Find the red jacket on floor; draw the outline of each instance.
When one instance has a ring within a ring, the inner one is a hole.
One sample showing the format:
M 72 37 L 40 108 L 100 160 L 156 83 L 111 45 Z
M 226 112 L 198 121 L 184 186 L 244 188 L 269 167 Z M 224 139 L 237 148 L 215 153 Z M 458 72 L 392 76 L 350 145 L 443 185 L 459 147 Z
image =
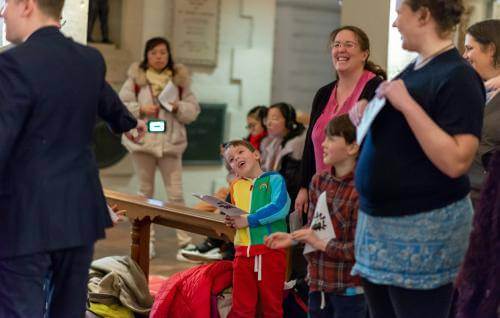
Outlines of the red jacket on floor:
M 232 267 L 233 265 L 231 261 L 219 261 L 209 264 L 198 266 L 176 274 L 165 282 L 156 296 L 150 315 L 151 318 L 206 318 L 211 316 L 211 295 L 218 294 L 232 285 Z

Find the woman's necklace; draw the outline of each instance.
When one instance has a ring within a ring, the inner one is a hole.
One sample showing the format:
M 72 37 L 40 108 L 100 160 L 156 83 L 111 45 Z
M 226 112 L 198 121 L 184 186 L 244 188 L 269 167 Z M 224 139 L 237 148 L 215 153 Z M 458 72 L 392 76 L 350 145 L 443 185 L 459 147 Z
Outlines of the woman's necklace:
M 455 44 L 451 43 L 440 49 L 434 53 L 427 57 L 415 63 L 414 70 L 417 70 L 421 68 L 427 64 L 435 57 L 448 50 L 454 46 L 454 45 Z

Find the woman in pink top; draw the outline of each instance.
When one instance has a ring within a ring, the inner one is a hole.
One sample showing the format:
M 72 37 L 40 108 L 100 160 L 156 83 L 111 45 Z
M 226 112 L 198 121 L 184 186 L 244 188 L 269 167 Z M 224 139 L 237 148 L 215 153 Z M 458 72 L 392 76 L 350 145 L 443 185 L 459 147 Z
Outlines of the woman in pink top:
M 311 178 L 315 173 L 326 169 L 322 159 L 322 151 L 321 144 L 325 137 L 325 129 L 329 121 L 336 116 L 348 113 L 353 106 L 360 100 L 365 99 L 369 100 L 374 96 L 376 88 L 386 77 L 386 72 L 369 60 L 370 50 L 369 39 L 364 31 L 354 26 L 344 26 L 333 31 L 330 36 L 330 44 L 332 63 L 337 75 L 337 80 L 319 89 L 313 101 L 311 113 L 311 120 L 307 133 L 301 168 L 301 188 L 295 202 L 295 209 L 301 212 L 307 213 L 308 199 L 308 189 Z

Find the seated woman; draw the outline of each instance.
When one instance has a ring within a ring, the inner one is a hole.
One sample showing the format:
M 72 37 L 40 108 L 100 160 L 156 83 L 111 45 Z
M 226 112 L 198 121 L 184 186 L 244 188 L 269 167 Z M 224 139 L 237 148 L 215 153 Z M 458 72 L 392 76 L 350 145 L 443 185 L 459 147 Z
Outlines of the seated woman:
M 300 176 L 299 172 L 305 141 L 305 127 L 297 121 L 295 109 L 291 105 L 282 102 L 270 106 L 266 118 L 266 124 L 268 135 L 262 140 L 260 148 L 262 156 L 262 167 L 264 171 L 278 171 L 285 179 L 288 193 L 294 201 L 300 187 Z M 292 200 L 291 207 L 295 206 Z
M 267 131 L 265 126 L 264 121 L 267 115 L 267 106 L 254 106 L 247 114 L 247 125 L 246 127 L 249 133 L 245 140 L 249 141 L 256 150 L 260 149 L 260 144 L 263 139 L 267 136 Z

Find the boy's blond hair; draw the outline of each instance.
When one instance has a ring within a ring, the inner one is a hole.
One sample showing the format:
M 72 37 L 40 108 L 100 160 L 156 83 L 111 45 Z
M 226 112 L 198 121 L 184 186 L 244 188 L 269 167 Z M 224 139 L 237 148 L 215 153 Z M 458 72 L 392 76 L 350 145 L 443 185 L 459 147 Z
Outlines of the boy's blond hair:
M 227 161 L 225 157 L 225 151 L 232 147 L 243 146 L 245 147 L 253 153 L 253 152 L 257 151 L 250 142 L 246 141 L 247 140 L 237 139 L 239 140 L 234 140 L 227 142 L 223 144 L 224 151 L 224 155 L 223 157 L 225 162 L 227 163 Z

